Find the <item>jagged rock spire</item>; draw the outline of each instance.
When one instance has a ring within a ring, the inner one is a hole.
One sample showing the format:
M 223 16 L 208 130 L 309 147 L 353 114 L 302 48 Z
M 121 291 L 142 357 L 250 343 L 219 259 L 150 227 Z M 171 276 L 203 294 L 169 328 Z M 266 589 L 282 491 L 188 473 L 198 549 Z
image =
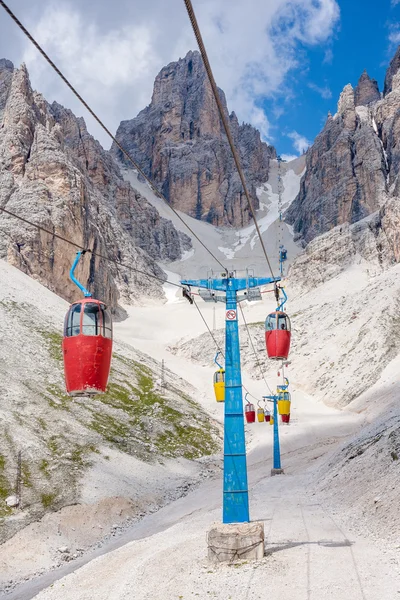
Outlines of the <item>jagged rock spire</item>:
M 380 94 L 378 84 L 376 80 L 371 78 L 365 69 L 359 79 L 358 84 L 355 88 L 354 92 L 355 102 L 355 106 L 367 105 L 380 99 Z
M 243 190 L 237 174 L 218 110 L 200 54 L 196 51 L 190 51 L 185 57 L 164 67 L 156 77 L 151 104 L 142 111 L 134 119 L 120 123 L 116 137 L 137 161 L 148 176 L 159 185 L 166 198 L 178 209 L 198 219 L 202 219 L 217 225 L 244 226 L 250 219 L 247 203 L 243 201 Z M 259 131 L 247 124 L 240 124 L 234 112 L 229 117 L 225 94 L 218 90 L 225 113 L 229 118 L 233 137 L 240 155 L 254 204 L 258 208 L 256 188 L 268 179 L 270 158 L 277 156 L 275 149 L 261 141 Z M 122 163 L 125 159 L 114 145 L 112 150 Z

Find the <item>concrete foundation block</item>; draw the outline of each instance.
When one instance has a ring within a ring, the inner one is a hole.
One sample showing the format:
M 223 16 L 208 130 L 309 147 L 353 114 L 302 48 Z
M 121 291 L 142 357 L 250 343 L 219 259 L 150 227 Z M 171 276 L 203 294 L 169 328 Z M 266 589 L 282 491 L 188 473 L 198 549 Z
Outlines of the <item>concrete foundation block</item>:
M 263 522 L 256 522 L 254 523 L 222 524 L 215 524 L 210 530 L 207 537 L 208 547 L 208 557 L 211 562 L 234 562 L 238 560 L 261 560 L 264 555 L 264 526 Z
M 275 468 L 271 469 L 271 476 L 280 475 L 280 474 L 284 474 L 284 470 L 282 469 L 273 469 Z

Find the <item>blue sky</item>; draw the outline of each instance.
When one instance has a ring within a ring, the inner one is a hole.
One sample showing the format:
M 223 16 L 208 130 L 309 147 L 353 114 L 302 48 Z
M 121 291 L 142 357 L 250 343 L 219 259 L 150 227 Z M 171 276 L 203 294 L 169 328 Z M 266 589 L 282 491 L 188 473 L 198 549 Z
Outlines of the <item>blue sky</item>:
M 229 109 L 235 111 L 240 121 L 250 122 L 260 130 L 264 139 L 275 145 L 280 154 L 297 155 L 321 130 L 329 110 L 335 114 L 339 93 L 348 82 L 355 85 L 364 68 L 378 81 L 381 91 L 386 69 L 400 39 L 400 0 L 257 0 L 193 0 L 217 83 L 226 93 Z M 7 0 L 10 6 L 111 130 L 115 132 L 121 120 L 132 118 L 150 102 L 154 79 L 161 68 L 197 47 L 182 0 L 113 0 L 111 11 L 109 0 L 90 2 L 73 0 Z M 56 100 L 85 118 L 89 130 L 108 148 L 109 140 L 29 42 L 0 8 L 0 57 L 11 59 L 17 67 L 23 60 L 27 65 L 33 86 L 49 101 Z
M 335 114 L 339 95 L 345 85 L 350 82 L 354 87 L 365 68 L 369 75 L 377 80 L 382 92 L 386 70 L 400 40 L 397 25 L 400 21 L 400 0 L 395 5 L 388 0 L 339 0 L 340 12 L 340 19 L 326 43 L 311 48 L 304 44 L 299 47 L 299 58 L 302 68 L 293 69 L 288 76 L 288 86 L 293 95 L 285 101 L 278 97 L 272 104 L 285 110 L 280 118 L 274 118 L 269 101 L 264 101 L 264 107 L 271 121 L 271 132 L 279 152 L 293 154 L 293 140 L 286 135 L 296 131 L 311 142 L 323 127 L 328 111 Z

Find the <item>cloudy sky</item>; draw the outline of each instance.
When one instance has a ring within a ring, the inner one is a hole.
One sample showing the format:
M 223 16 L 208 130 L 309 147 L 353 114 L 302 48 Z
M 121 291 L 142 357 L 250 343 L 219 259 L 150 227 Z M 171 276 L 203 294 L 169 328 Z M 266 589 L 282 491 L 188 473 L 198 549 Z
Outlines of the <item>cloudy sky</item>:
M 290 155 L 301 153 L 321 129 L 328 111 L 335 112 L 338 95 L 346 83 L 355 85 L 364 68 L 377 79 L 382 90 L 385 69 L 400 40 L 400 0 L 253 0 L 192 0 L 194 5 L 217 82 L 226 92 L 229 108 L 236 111 L 239 119 L 257 125 L 265 139 L 276 146 L 279 153 Z M 8 4 L 111 130 L 115 132 L 121 120 L 132 118 L 150 102 L 154 77 L 164 65 L 183 56 L 196 45 L 182 0 L 35 0 L 8 0 Z M 42 92 L 49 101 L 56 100 L 85 117 L 90 131 L 108 148 L 110 142 L 35 49 L 0 7 L 0 56 L 12 60 L 16 66 L 26 61 L 35 88 Z

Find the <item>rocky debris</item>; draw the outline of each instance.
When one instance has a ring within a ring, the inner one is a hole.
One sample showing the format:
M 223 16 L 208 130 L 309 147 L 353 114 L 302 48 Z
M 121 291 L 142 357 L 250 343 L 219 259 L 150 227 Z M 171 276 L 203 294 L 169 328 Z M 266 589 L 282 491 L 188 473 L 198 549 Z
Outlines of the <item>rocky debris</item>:
M 41 95 L 32 90 L 26 66 L 13 70 L 11 62 L 2 59 L 0 63 L 0 107 L 2 119 L 0 133 L 0 205 L 15 213 L 100 254 L 162 278 L 166 277 L 154 260 L 177 260 L 190 245 L 189 238 L 177 232 L 171 222 L 160 217 L 155 209 L 123 179 L 112 157 L 88 134 L 84 121 L 56 103 L 50 106 Z M 0 256 L 49 287 L 53 291 L 70 301 L 76 298 L 76 287 L 69 281 L 68 273 L 75 251 L 70 245 L 24 224 L 4 214 L 0 214 L 1 231 Z M 87 256 L 78 270 L 78 277 L 98 297 L 115 307 L 121 294 L 129 302 L 144 296 L 163 297 L 159 282 L 94 256 Z
M 381 97 L 377 81 L 370 78 L 366 70 L 362 74 L 354 91 L 355 101 L 355 106 L 365 106 L 373 102 L 379 101 Z
M 386 539 L 398 550 L 399 546 L 397 533 L 400 525 L 400 514 L 394 508 L 397 504 L 398 491 L 400 484 L 400 471 L 398 465 L 400 453 L 400 419 L 398 403 L 395 399 L 398 394 L 398 382 L 390 388 L 382 386 L 378 389 L 369 390 L 354 404 L 359 407 L 369 402 L 377 404 L 376 400 L 379 396 L 379 404 L 385 407 L 381 414 L 369 419 L 369 423 L 352 439 L 341 444 L 334 454 L 324 461 L 319 470 L 315 488 L 323 493 L 324 502 L 333 500 L 333 495 L 340 503 L 340 511 L 346 515 L 346 521 L 353 524 L 353 530 L 358 529 L 359 515 L 363 515 L 365 535 L 373 536 L 376 540 Z
M 13 495 L 9 496 L 5 499 L 6 506 L 10 508 L 14 508 L 18 507 L 19 503 L 19 499 L 17 496 Z
M 196 51 L 187 53 L 186 57 L 163 68 L 156 78 L 151 103 L 135 118 L 121 123 L 115 136 L 129 152 L 148 176 L 158 184 L 159 188 L 174 207 L 198 219 L 205 220 L 216 225 L 244 226 L 250 219 L 248 207 L 219 115 L 200 54 Z M 220 94 L 243 165 L 255 207 L 259 206 L 256 191 L 256 187 L 268 180 L 269 159 L 276 157 L 275 149 L 261 141 L 259 132 L 248 124 L 240 125 L 234 112 L 229 115 L 224 93 L 220 89 Z M 111 152 L 127 167 L 132 167 L 114 144 Z

